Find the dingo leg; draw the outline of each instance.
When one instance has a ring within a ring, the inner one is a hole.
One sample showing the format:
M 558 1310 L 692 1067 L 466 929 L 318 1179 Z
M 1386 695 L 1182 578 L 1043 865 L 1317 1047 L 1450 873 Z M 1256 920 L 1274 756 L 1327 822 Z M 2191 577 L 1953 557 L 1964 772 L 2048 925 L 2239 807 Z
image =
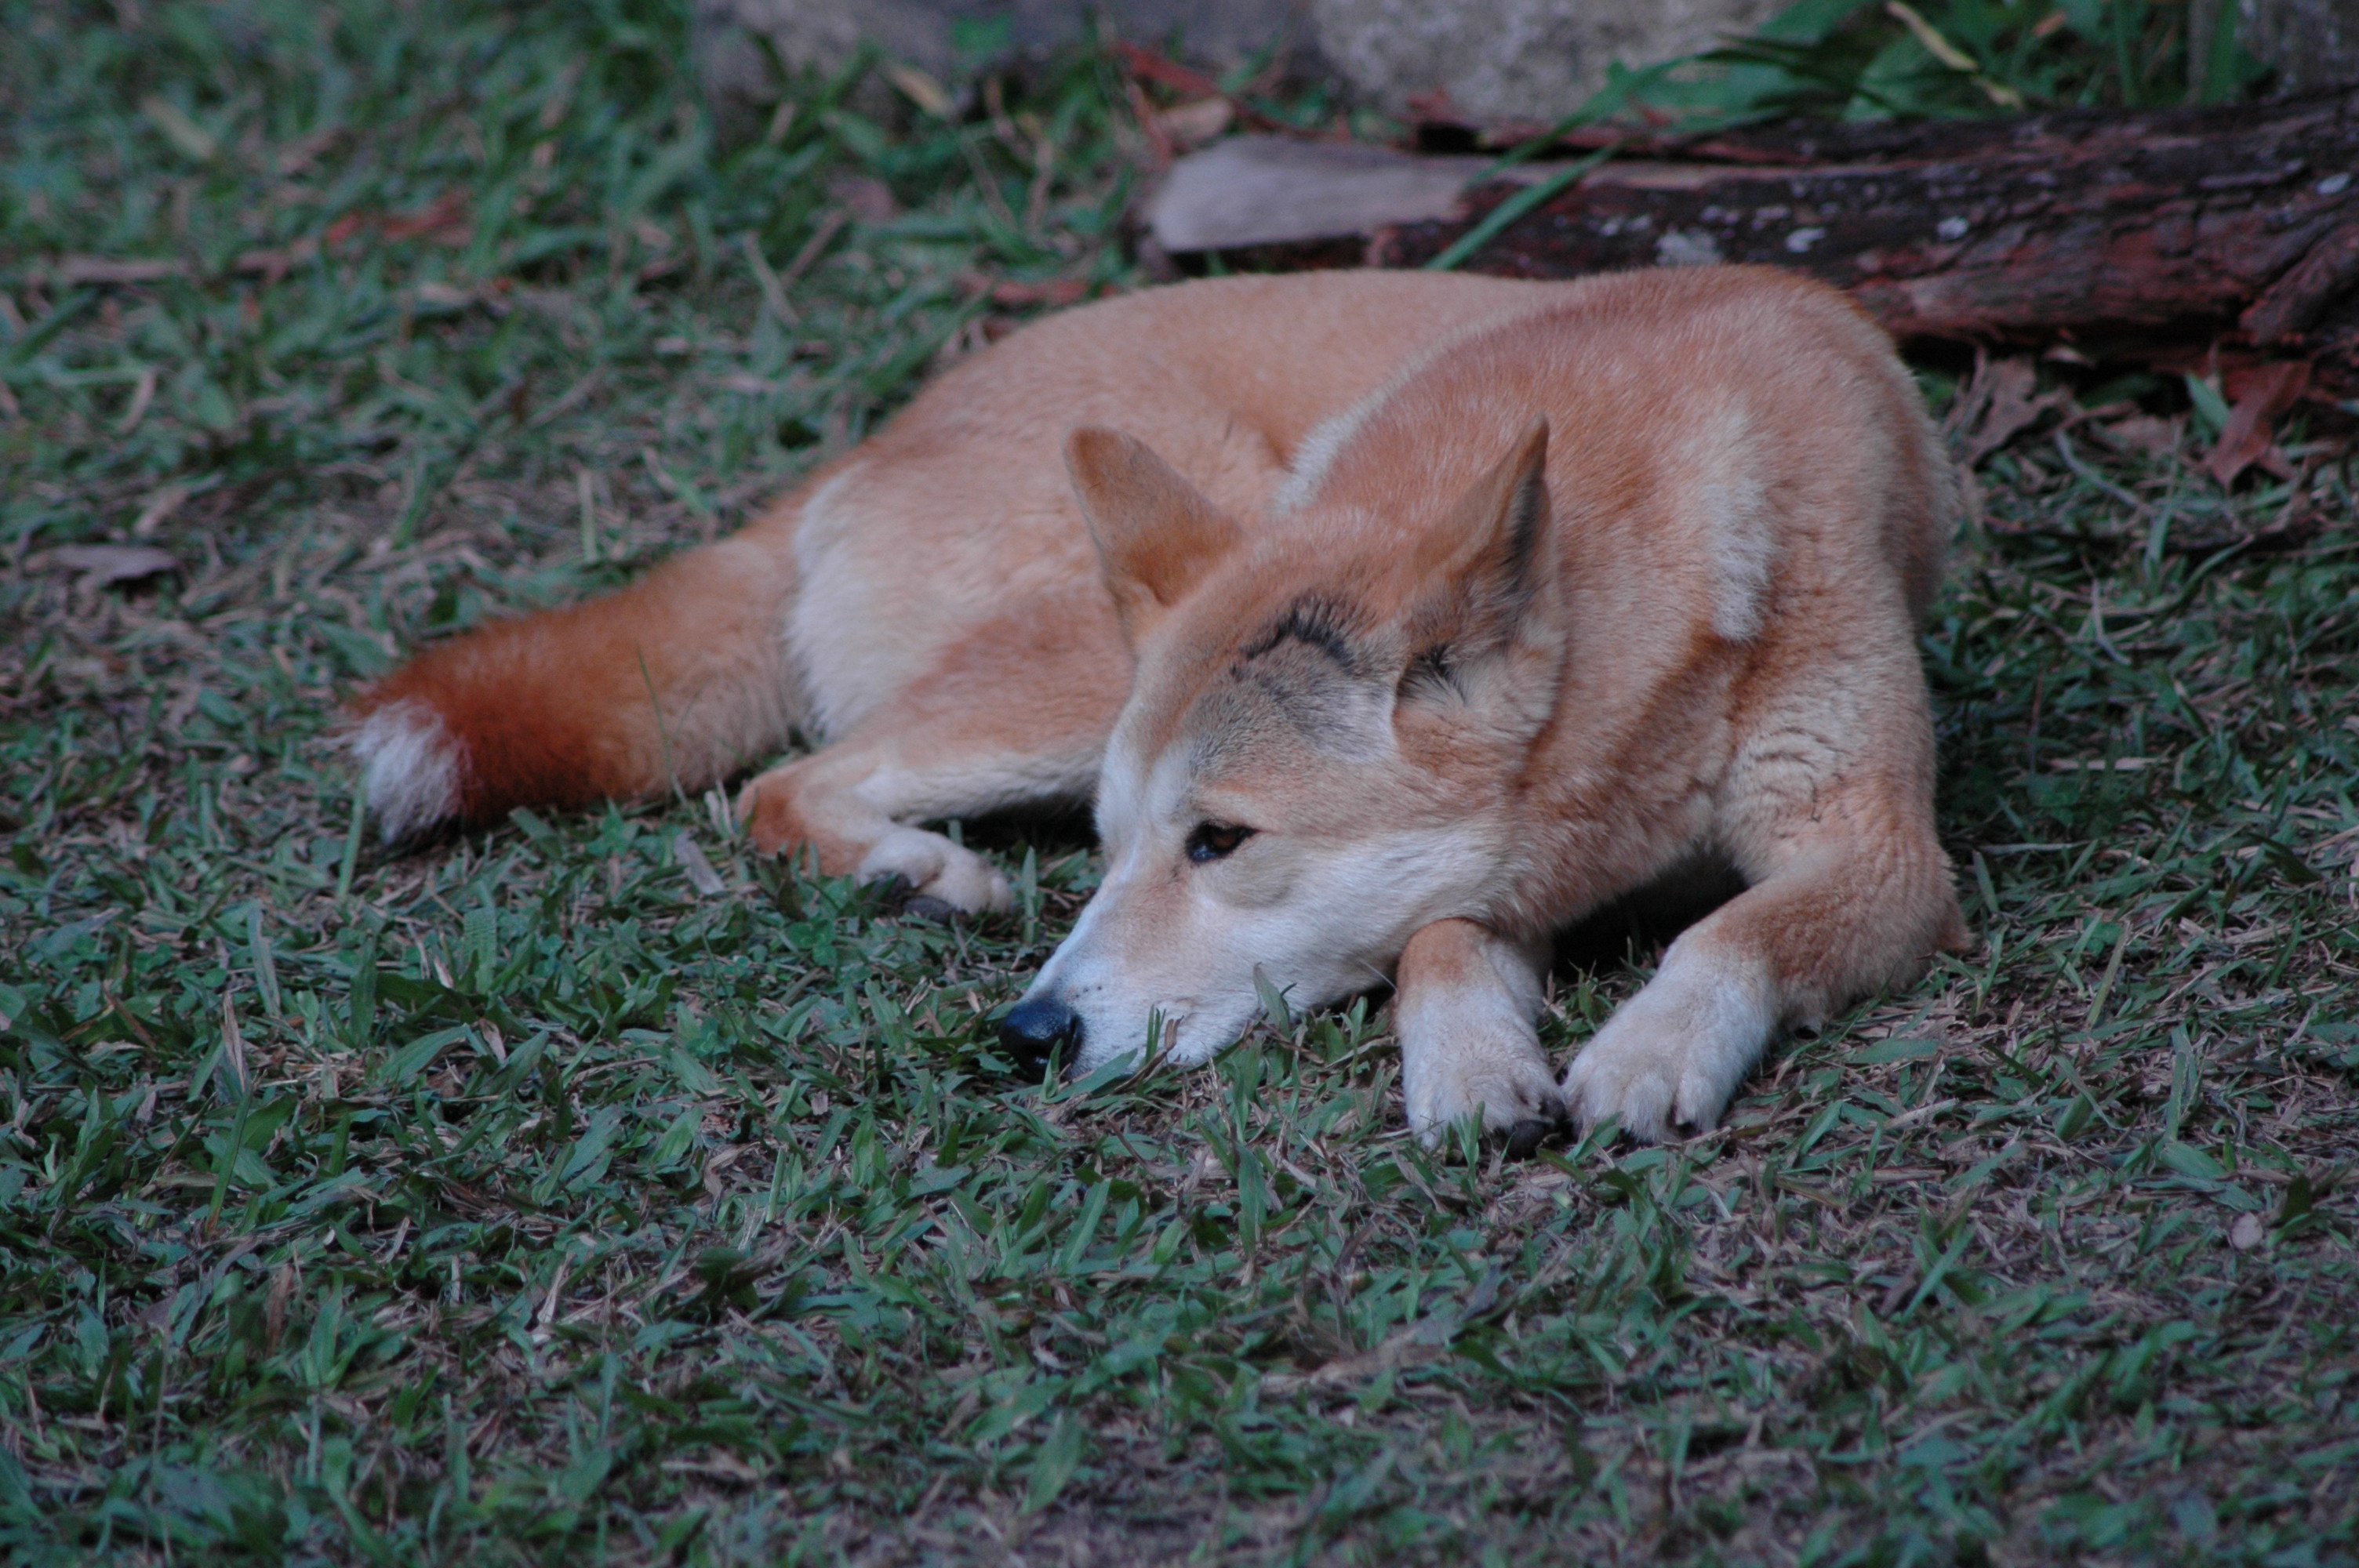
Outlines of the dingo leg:
M 738 814 L 765 854 L 810 846 L 823 873 L 876 880 L 899 876 L 919 898 L 967 914 L 1006 909 L 1012 895 L 1006 878 L 976 853 L 917 824 L 1037 804 L 1087 801 L 1094 785 L 1101 755 L 1125 694 L 1130 668 L 1106 611 L 1102 621 L 1043 619 L 1050 606 L 1034 606 L 1043 616 L 1023 615 L 982 630 L 844 735 L 813 754 L 756 776 L 739 794 Z
M 1793 806 L 1738 826 L 1737 861 L 1755 874 L 1751 887 L 1672 942 L 1654 979 L 1614 1015 L 1571 1064 L 1563 1087 L 1585 1125 L 1617 1116 L 1625 1132 L 1658 1141 L 1681 1127 L 1707 1131 L 1781 1025 L 1817 1022 L 1857 996 L 1914 979 L 1936 949 L 1961 945 L 1964 932 L 1947 862 L 1933 831 L 1928 789 L 1918 780 L 1872 778 L 1786 797 Z
M 1398 963 L 1395 1022 L 1401 1044 L 1404 1096 L 1411 1130 L 1431 1143 L 1461 1115 L 1480 1114 L 1487 1130 L 1507 1131 L 1511 1148 L 1522 1153 L 1566 1116 L 1566 1105 L 1535 1028 L 1549 951 L 1548 938 L 1515 942 L 1469 920 L 1449 919 L 1425 926 L 1412 937 Z
M 1006 909 L 1012 898 L 1008 880 L 980 855 L 915 822 L 973 816 L 1030 803 L 1085 799 L 1094 779 L 1102 737 L 1061 752 L 1014 753 L 939 730 L 864 728 L 842 741 L 755 778 L 741 794 L 737 809 L 762 853 L 810 847 L 823 873 L 875 881 L 898 876 L 913 895 L 968 914 Z

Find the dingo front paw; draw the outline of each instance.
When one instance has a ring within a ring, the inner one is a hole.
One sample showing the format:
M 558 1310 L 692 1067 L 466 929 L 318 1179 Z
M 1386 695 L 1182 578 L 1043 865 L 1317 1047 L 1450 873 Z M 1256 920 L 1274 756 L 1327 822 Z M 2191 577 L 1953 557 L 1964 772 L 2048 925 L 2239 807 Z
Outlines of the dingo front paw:
M 1400 959 L 1395 1023 L 1401 1042 L 1404 1098 L 1411 1130 L 1429 1147 L 1439 1142 L 1451 1124 L 1462 1116 L 1479 1115 L 1485 1130 L 1506 1133 L 1510 1152 L 1525 1154 L 1567 1118 L 1567 1108 L 1532 1022 L 1540 1003 L 1545 939 L 1509 939 L 1470 921 L 1452 919 L 1435 922 L 1418 932 Z
M 1565 1076 L 1563 1089 L 1584 1127 L 1617 1117 L 1625 1131 L 1643 1141 L 1662 1141 L 1681 1127 L 1701 1133 L 1713 1128 L 1733 1092 L 1766 1045 L 1776 1021 L 1766 984 L 1742 968 L 1701 954 L 1681 954 L 1676 944 L 1655 980 L 1616 1012 L 1575 1057 Z
M 1568 1104 L 1536 1039 L 1525 1029 L 1512 1038 L 1487 1037 L 1481 1030 L 1414 1047 L 1404 1041 L 1404 1093 L 1411 1131 L 1430 1146 L 1440 1141 L 1451 1122 L 1469 1114 L 1480 1115 L 1485 1130 L 1506 1133 L 1513 1150 L 1526 1153 L 1549 1131 L 1568 1119 Z

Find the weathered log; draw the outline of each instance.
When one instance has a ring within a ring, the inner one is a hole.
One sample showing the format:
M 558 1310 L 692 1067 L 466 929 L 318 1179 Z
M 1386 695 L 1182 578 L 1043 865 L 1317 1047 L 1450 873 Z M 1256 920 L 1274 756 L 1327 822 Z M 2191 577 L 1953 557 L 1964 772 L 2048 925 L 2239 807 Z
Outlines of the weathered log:
M 1564 276 L 1643 265 L 1721 260 L 1773 263 L 1841 285 L 1900 338 L 2003 341 L 2077 340 L 2091 352 L 2215 341 L 2318 363 L 2318 387 L 2348 395 L 2359 384 L 2359 89 L 2272 103 L 2145 113 L 2062 112 L 2009 119 L 1895 126 L 1798 123 L 1647 147 L 1653 157 L 1619 156 L 1507 226 L 1466 260 L 1467 270 L 1511 276 Z M 1366 224 L 1361 262 L 1416 267 L 1437 256 L 1535 176 L 1528 165 L 1513 178 L 1475 186 L 1451 214 Z M 1266 191 L 1245 243 L 1266 263 L 1292 265 L 1296 245 L 1333 254 L 1333 218 L 1318 232 L 1286 232 Z M 1223 251 L 1205 189 L 1192 195 L 1193 248 Z M 1190 193 L 1181 168 L 1158 200 L 1158 213 Z

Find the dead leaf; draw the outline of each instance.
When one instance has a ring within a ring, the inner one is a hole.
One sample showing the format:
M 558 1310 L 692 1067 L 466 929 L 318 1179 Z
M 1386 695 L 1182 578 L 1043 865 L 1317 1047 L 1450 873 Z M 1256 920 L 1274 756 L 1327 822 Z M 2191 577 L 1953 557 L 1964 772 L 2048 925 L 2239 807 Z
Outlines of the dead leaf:
M 233 264 L 233 271 L 242 276 L 261 276 L 266 285 L 275 287 L 292 268 L 317 259 L 320 248 L 319 240 L 306 236 L 287 246 L 250 250 L 241 254 Z
M 2180 429 L 2180 421 L 2147 415 L 2135 415 L 2097 427 L 2098 434 L 2110 445 L 2121 450 L 2136 452 L 2158 460 L 2168 459 L 2178 451 Z
M 1214 87 L 1211 80 L 1152 49 L 1127 42 L 1116 42 L 1114 49 L 1133 75 L 1185 92 L 1205 92 Z
M 1978 427 L 1963 441 L 1960 465 L 1971 470 L 2049 410 L 2069 404 L 2069 393 L 2058 388 L 2042 395 L 2037 391 L 2038 364 L 2027 356 L 1988 362 L 1978 369 L 1973 385 L 1969 390 L 1970 408 L 1979 409 Z
M 440 309 L 461 309 L 481 305 L 495 315 L 505 315 L 508 307 L 477 289 L 460 287 L 444 283 L 429 281 L 417 285 L 413 294 L 419 304 Z
M 76 589 L 86 591 L 179 570 L 178 559 L 165 550 L 149 546 L 85 545 L 60 546 L 28 558 L 27 565 L 36 569 L 70 571 L 82 574 Z
M 1261 1387 L 1271 1393 L 1282 1393 L 1306 1389 L 1328 1389 L 1364 1380 L 1384 1372 L 1397 1370 L 1440 1357 L 1447 1347 L 1419 1333 L 1424 1324 L 1397 1330 L 1376 1347 L 1356 1355 L 1330 1361 L 1305 1373 L 1266 1373 Z
M 1158 114 L 1155 117 L 1158 129 L 1175 150 L 1184 152 L 1214 140 L 1223 134 L 1235 120 L 1234 104 L 1223 95 L 1190 103 Z
M 370 211 L 345 213 L 330 223 L 321 242 L 331 250 L 366 231 L 374 230 L 382 240 L 391 242 L 429 237 L 449 244 L 463 244 L 473 239 L 467 194 L 455 191 L 447 194 L 429 206 L 408 213 L 390 214 Z M 275 258 L 265 253 L 254 253 L 259 270 L 267 273 Z M 299 247 L 290 247 L 290 257 Z
M 721 1480 L 747 1484 L 759 1483 L 766 1479 L 766 1474 L 732 1454 L 716 1448 L 707 1459 L 669 1459 L 662 1462 L 662 1469 L 670 1473 L 708 1476 Z
M 1176 150 L 1162 127 L 1158 114 L 1153 109 L 1151 100 L 1139 80 L 1134 77 L 1125 81 L 1124 84 L 1133 115 L 1147 143 L 1151 168 L 1159 172 L 1169 168 L 1175 159 Z
M 989 296 L 995 304 L 1010 307 L 1042 305 L 1062 307 L 1078 303 L 1091 292 L 1092 285 L 1088 279 L 1070 277 L 1038 283 L 1005 280 L 993 284 Z
M 150 406 L 158 384 L 158 372 L 153 367 L 146 367 L 139 371 L 134 392 L 124 413 L 114 428 L 118 436 L 128 435 L 136 428 Z
M 216 476 L 201 481 L 169 482 L 149 493 L 144 500 L 130 529 L 133 537 L 143 540 L 151 536 L 191 498 L 216 486 L 220 481 Z
M 430 236 L 450 243 L 462 243 L 469 236 L 469 199 L 463 191 L 450 191 L 428 208 L 411 213 L 393 215 L 382 219 L 378 226 L 381 236 L 387 243 Z
M 950 92 L 931 75 L 914 66 L 895 62 L 881 68 L 888 80 L 924 112 L 937 119 L 948 120 L 955 111 L 955 103 Z
M 2265 463 L 2272 449 L 2272 431 L 2275 421 L 2295 405 L 2308 387 L 2311 368 L 2308 362 L 2281 362 L 2262 367 L 2252 377 L 2245 391 L 2233 407 L 2227 425 L 2205 462 L 2206 470 L 2225 488 L 2246 468 L 2260 461 L 2273 470 L 2285 460 L 2280 453 L 2275 465 Z
M 180 261 L 159 259 L 121 259 L 85 255 L 71 255 L 60 258 L 50 270 L 51 280 L 62 286 L 143 284 L 185 276 L 189 268 Z
M 726 887 L 724 881 L 705 853 L 693 838 L 684 830 L 677 835 L 674 843 L 675 856 L 693 888 L 702 896 L 711 897 L 722 894 Z
M 203 163 L 212 161 L 220 150 L 219 138 L 177 105 L 158 93 L 149 93 L 143 98 L 141 107 L 147 117 L 177 148 L 194 161 Z

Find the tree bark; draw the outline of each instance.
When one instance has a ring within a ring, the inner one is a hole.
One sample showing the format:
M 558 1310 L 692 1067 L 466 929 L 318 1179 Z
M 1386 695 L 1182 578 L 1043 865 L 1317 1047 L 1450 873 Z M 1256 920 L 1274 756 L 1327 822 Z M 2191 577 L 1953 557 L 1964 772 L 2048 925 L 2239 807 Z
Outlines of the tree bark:
M 2359 89 L 2271 103 L 2144 113 L 2063 112 L 2004 120 L 1884 125 L 1792 123 L 1626 153 L 1505 228 L 1465 262 L 1467 271 L 1552 278 L 1644 265 L 1712 261 L 1767 263 L 1807 272 L 1842 287 L 1899 338 L 1988 341 L 2072 340 L 2092 354 L 2149 359 L 2222 341 L 2240 356 L 2315 360 L 2322 392 L 2359 392 Z M 1435 257 L 1523 186 L 1500 181 L 1468 191 L 1461 218 L 1386 225 L 1368 235 L 1364 262 L 1415 267 Z

